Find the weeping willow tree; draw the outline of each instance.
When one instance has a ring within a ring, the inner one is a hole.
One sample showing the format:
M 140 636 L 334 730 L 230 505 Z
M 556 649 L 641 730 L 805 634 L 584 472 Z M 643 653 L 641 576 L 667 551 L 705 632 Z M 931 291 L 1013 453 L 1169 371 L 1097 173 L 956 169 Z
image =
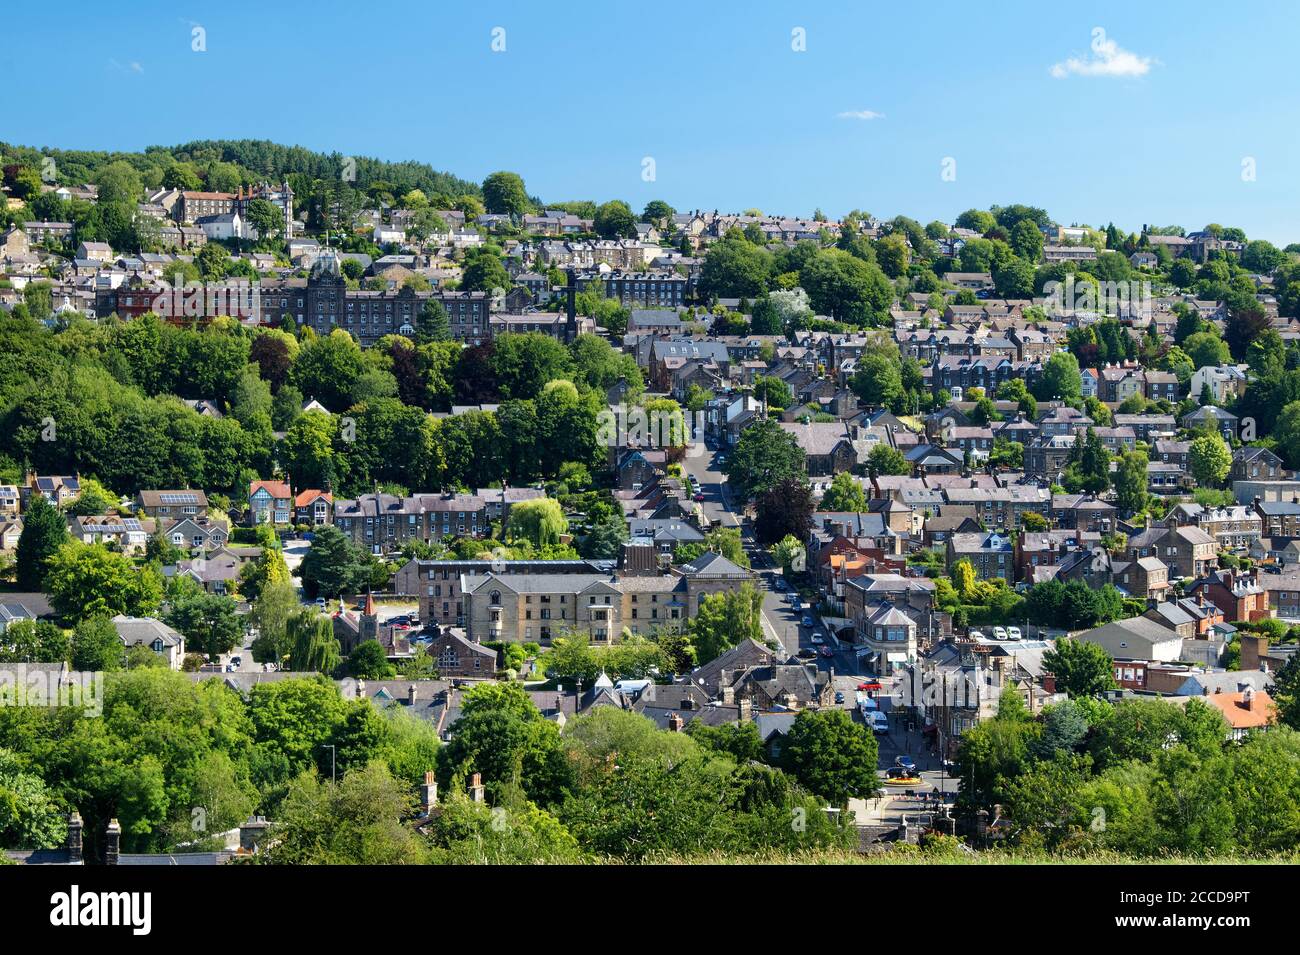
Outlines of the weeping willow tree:
M 332 619 L 310 610 L 305 610 L 290 619 L 287 629 L 291 647 L 289 658 L 290 670 L 298 672 L 314 671 L 326 674 L 332 674 L 341 664 L 341 649 L 334 635 Z

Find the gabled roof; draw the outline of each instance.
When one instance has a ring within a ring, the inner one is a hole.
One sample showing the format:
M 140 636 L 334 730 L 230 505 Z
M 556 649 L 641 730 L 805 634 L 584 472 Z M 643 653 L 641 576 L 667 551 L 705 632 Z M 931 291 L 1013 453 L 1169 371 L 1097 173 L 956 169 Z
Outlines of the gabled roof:
M 719 553 L 712 551 L 707 551 L 694 560 L 681 566 L 681 570 L 688 576 L 703 577 L 716 577 L 749 578 L 751 574 Z

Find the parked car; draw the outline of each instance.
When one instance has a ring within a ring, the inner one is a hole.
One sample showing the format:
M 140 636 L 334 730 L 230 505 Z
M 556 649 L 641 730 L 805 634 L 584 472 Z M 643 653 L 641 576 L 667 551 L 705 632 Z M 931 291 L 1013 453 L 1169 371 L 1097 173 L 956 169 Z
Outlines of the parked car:
M 834 700 L 836 704 L 843 704 L 845 699 L 843 691 L 837 691 L 834 696 Z
M 968 636 L 972 639 L 985 639 L 985 635 L 981 632 L 977 630 L 971 630 Z
M 1022 640 L 1022 633 L 1019 627 L 1008 627 L 1007 630 L 1008 639 L 1013 640 Z
M 994 639 L 999 640 L 1008 640 L 1008 633 L 1006 629 L 1000 626 L 997 626 L 992 629 Z
M 810 642 L 814 645 L 821 645 L 824 641 L 824 635 L 820 632 L 816 632 L 810 637 Z
M 811 615 L 804 615 L 801 620 L 802 625 L 806 627 L 813 627 L 815 624 L 815 622 Z
M 895 761 L 896 766 L 910 771 L 915 772 L 916 768 L 916 764 L 913 758 L 905 754 L 896 756 Z

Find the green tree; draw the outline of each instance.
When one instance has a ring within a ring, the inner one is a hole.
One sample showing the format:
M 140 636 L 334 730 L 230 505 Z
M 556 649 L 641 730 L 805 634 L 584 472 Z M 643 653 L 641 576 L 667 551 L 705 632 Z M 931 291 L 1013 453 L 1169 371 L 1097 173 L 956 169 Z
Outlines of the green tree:
M 861 724 L 854 723 L 847 712 L 841 709 L 801 710 L 782 744 L 781 759 L 783 767 L 811 791 L 834 805 L 845 806 L 850 798 L 864 798 L 874 795 L 878 789 L 876 770 L 879 751 L 874 736 Z
M 151 616 L 157 609 L 162 599 L 162 583 L 157 571 L 151 567 L 137 568 L 126 556 L 109 550 L 103 545 L 68 542 L 48 562 L 45 583 L 52 605 L 63 618 L 74 623 L 99 615 Z
M 514 504 L 510 509 L 507 531 L 507 539 L 527 541 L 539 549 L 559 544 L 562 536 L 568 533 L 568 522 L 559 503 L 551 498 L 539 498 Z
M 762 593 L 746 582 L 737 590 L 705 595 L 695 617 L 691 622 L 691 631 L 699 659 L 704 662 L 711 661 L 728 649 L 748 639 L 762 642 L 764 638 L 762 623 Z
M 506 171 L 498 171 L 489 175 L 482 183 L 483 203 L 487 213 L 504 214 L 518 217 L 530 212 L 533 206 L 527 194 L 523 180 L 518 174 Z
M 802 478 L 806 471 L 806 458 L 795 437 L 770 419 L 765 419 L 745 429 L 725 467 L 729 484 L 740 499 L 748 500 L 768 490 L 786 478 Z
M 17 620 L 10 623 L 0 636 L 0 662 L 57 663 L 66 661 L 69 651 L 69 639 L 61 628 L 46 621 Z
M 542 806 L 555 805 L 570 782 L 570 772 L 555 724 L 545 719 L 518 683 L 479 684 L 464 695 L 460 717 L 452 727 L 450 741 L 439 750 L 437 773 L 440 787 L 445 791 L 457 789 L 475 772 L 479 773 L 492 802 L 500 802 L 508 787 L 518 784 L 530 800 Z
M 332 598 L 357 591 L 363 583 L 365 574 L 358 553 L 349 539 L 339 530 L 330 524 L 316 530 L 311 545 L 299 568 L 304 593 L 311 598 L 319 597 Z
M 23 527 L 15 553 L 18 585 L 22 590 L 43 591 L 49 562 L 69 539 L 66 522 L 55 506 L 49 503 L 43 495 L 33 494 L 28 503 L 23 515 Z
M 7 749 L 0 749 L 0 844 L 11 849 L 31 849 L 54 848 L 65 842 L 67 834 L 66 817 L 55 793 L 39 775 L 27 771 L 17 754 Z
M 387 767 L 378 762 L 349 771 L 337 785 L 322 781 L 306 772 L 293 781 L 266 841 L 265 857 L 268 864 L 311 865 L 363 864 L 368 865 L 406 865 L 426 862 L 427 852 L 424 842 L 405 821 L 414 814 L 414 801 L 408 786 L 392 776 Z
M 73 670 L 93 672 L 109 671 L 121 669 L 124 657 L 124 646 L 111 620 L 106 616 L 95 616 L 80 621 L 74 630 L 70 643 L 70 664 Z
M 288 654 L 291 646 L 287 638 L 289 618 L 300 610 L 300 606 L 296 589 L 291 582 L 276 582 L 263 587 L 253 604 L 250 614 L 250 624 L 259 633 L 252 646 L 253 658 L 260 663 L 281 663 Z
M 830 486 L 823 495 L 820 505 L 821 510 L 827 511 L 860 513 L 867 511 L 867 498 L 861 483 L 848 472 L 842 472 L 834 476 Z
M 1078 360 L 1070 352 L 1057 352 L 1051 356 L 1045 365 L 1041 376 L 1033 389 L 1038 400 L 1047 401 L 1057 400 L 1069 403 L 1080 400 L 1082 383 Z
M 393 679 L 396 675 L 396 669 L 389 661 L 383 647 L 375 640 L 363 640 L 350 654 L 347 661 L 348 674 L 358 679 L 373 680 Z
M 502 395 L 507 398 L 535 399 L 549 381 L 570 377 L 572 373 L 572 363 L 568 350 L 553 337 L 540 333 L 531 332 L 522 334 L 504 334 L 495 339 L 491 359 L 492 368 Z
M 1114 486 L 1116 494 L 1116 503 L 1122 511 L 1128 514 L 1135 514 L 1145 509 L 1148 501 L 1148 455 L 1144 452 L 1134 450 L 1123 454 L 1114 477 Z
M 1095 696 L 1114 687 L 1113 661 L 1103 648 L 1095 644 L 1063 638 L 1057 641 L 1054 648 L 1043 654 L 1043 667 L 1055 675 L 1057 687 L 1072 697 L 1081 696 Z
M 341 661 L 340 649 L 330 618 L 311 609 L 306 609 L 290 617 L 286 625 L 286 638 L 289 644 L 289 669 L 298 672 L 317 672 L 328 675 L 333 674 L 338 668 Z
M 218 594 L 196 593 L 174 601 L 167 615 L 166 622 L 184 635 L 189 649 L 206 653 L 210 662 L 215 662 L 220 655 L 228 653 L 238 646 L 244 631 L 243 620 L 237 611 L 237 604 L 232 598 Z
M 630 238 L 635 236 L 636 217 L 626 202 L 619 200 L 612 200 L 601 205 L 597 208 L 594 218 L 594 229 L 603 238 L 609 239 Z
M 874 477 L 882 475 L 906 475 L 910 473 L 911 468 L 904 454 L 899 450 L 882 443 L 877 443 L 868 454 L 866 466 L 868 473 Z
M 1188 455 L 1188 464 L 1190 472 L 1201 487 L 1220 487 L 1231 469 L 1232 459 L 1231 452 L 1220 434 L 1213 432 L 1200 435 L 1191 442 Z
M 416 343 L 423 344 L 433 341 L 445 341 L 451 339 L 451 332 L 448 316 L 445 308 L 440 300 L 430 298 L 423 303 L 416 324 Z
M 904 395 L 900 366 L 896 358 L 875 352 L 869 352 L 862 355 L 849 386 L 859 398 L 868 405 L 892 408 Z
M 1218 366 L 1226 364 L 1232 359 L 1228 344 L 1215 332 L 1204 331 L 1192 334 L 1182 342 L 1181 347 L 1190 358 L 1196 369 L 1208 366 Z

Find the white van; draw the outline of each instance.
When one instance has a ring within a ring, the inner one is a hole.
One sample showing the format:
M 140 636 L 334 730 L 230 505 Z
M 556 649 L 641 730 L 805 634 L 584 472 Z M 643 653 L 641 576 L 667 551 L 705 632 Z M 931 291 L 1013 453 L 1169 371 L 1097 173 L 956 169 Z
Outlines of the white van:
M 871 715 L 872 732 L 878 735 L 883 735 L 888 733 L 888 720 L 885 714 L 878 709 L 870 711 Z

